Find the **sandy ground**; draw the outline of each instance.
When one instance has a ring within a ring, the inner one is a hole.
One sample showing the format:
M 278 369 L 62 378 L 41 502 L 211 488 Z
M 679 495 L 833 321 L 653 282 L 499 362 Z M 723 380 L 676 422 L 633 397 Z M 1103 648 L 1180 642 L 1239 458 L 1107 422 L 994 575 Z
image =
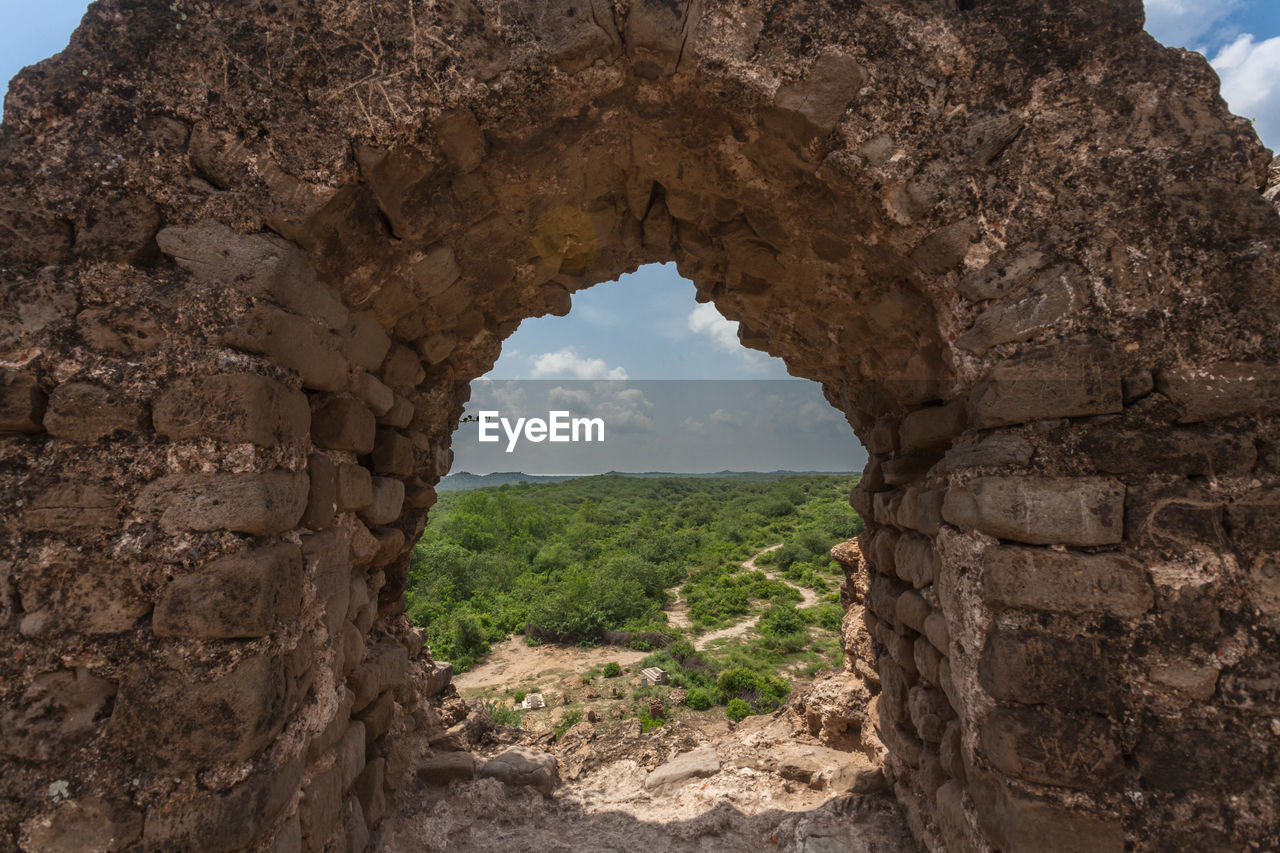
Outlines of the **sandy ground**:
M 650 653 L 612 646 L 586 648 L 549 644 L 533 647 L 528 646 L 523 637 L 514 637 L 493 646 L 485 660 L 469 671 L 454 677 L 453 682 L 463 696 L 471 696 L 485 688 L 504 687 L 523 689 L 531 684 L 578 674 L 611 661 L 625 667 L 646 657 Z
M 798 747 L 789 723 L 776 717 L 753 717 L 733 731 L 686 726 L 665 727 L 629 740 L 621 753 L 609 748 L 607 759 L 581 775 L 562 776 L 563 783 L 550 798 L 523 788 L 507 788 L 491 778 L 455 783 L 446 788 L 425 787 L 410 780 L 395 797 L 391 818 L 382 826 L 375 848 L 382 853 L 419 853 L 423 851 L 455 851 L 571 853 L 606 851 L 668 853 L 740 853 L 744 851 L 787 851 L 791 853 L 907 853 L 915 850 L 898 807 L 888 794 L 843 795 L 788 781 L 773 770 L 778 756 Z M 650 771 L 676 754 L 699 745 L 713 747 L 721 761 L 720 773 L 650 790 L 643 785 Z M 591 751 L 593 743 L 586 741 L 577 746 L 562 744 L 572 755 Z

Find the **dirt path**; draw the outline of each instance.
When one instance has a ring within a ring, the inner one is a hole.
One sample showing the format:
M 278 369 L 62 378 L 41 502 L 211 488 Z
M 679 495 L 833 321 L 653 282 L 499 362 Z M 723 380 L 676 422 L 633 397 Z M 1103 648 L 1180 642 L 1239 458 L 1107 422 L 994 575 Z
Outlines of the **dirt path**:
M 620 647 L 608 646 L 585 648 L 552 644 L 530 647 L 522 636 L 514 636 L 493 646 L 485 659 L 468 672 L 455 676 L 453 682 L 466 697 L 497 687 L 525 689 L 538 683 L 580 673 L 611 661 L 627 666 L 644 658 L 648 653 Z M 801 608 L 811 607 L 819 602 L 818 595 L 813 591 L 793 584 L 775 571 L 765 571 L 756 565 L 756 559 L 766 553 L 778 550 L 783 545 L 775 544 L 761 550 L 740 564 L 748 571 L 764 571 L 767 577 L 786 583 L 799 591 L 802 597 Z M 731 626 L 704 634 L 693 641 L 696 650 L 702 650 L 717 642 L 743 636 L 758 623 L 758 615 Z M 692 626 L 688 605 L 675 587 L 673 604 L 665 611 L 671 625 L 685 630 Z
M 812 607 L 819 602 L 817 593 L 807 588 L 801 587 L 782 577 L 779 572 L 760 569 L 755 562 L 758 557 L 777 550 L 783 546 L 779 543 L 765 548 L 742 563 L 742 567 L 749 571 L 762 571 L 770 579 L 779 580 L 797 590 L 802 596 L 800 609 Z M 756 625 L 761 616 L 757 615 L 737 624 L 702 635 L 693 641 L 694 648 L 700 652 L 717 642 L 743 636 Z M 688 608 L 685 604 L 683 615 L 685 622 L 684 628 L 688 626 Z M 669 620 L 671 619 L 671 611 L 667 611 Z
M 512 637 L 500 643 L 493 645 L 489 654 L 474 668 L 453 678 L 453 682 L 464 696 L 471 696 L 483 688 L 506 687 L 525 689 L 536 683 L 580 673 L 611 661 L 627 666 L 644 658 L 649 653 L 613 646 L 587 648 L 549 644 L 533 647 L 528 646 L 523 637 Z

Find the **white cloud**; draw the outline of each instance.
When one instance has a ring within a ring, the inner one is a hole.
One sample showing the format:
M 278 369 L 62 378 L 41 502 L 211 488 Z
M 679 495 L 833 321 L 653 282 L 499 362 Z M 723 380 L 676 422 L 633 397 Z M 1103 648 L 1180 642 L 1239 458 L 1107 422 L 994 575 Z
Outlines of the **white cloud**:
M 1244 34 L 1221 50 L 1210 62 L 1222 79 L 1222 94 L 1234 113 L 1256 120 L 1255 127 L 1263 141 L 1273 147 L 1280 146 L 1280 36 L 1259 42 L 1251 34 Z
M 580 357 L 573 348 L 565 348 L 555 352 L 547 353 L 532 357 L 531 379 L 570 379 L 591 380 L 595 379 L 624 380 L 628 377 L 625 369 L 620 366 L 611 368 L 601 359 Z
M 690 313 L 687 320 L 688 328 L 696 334 L 705 335 L 717 348 L 730 352 L 741 352 L 743 349 L 737 335 L 738 323 L 725 319 L 718 311 L 712 303 L 704 303 L 696 306 Z
M 611 383 L 597 383 L 588 388 L 566 388 L 559 386 L 552 388 L 548 395 L 549 406 L 567 406 L 575 416 L 601 417 L 606 425 L 606 441 L 609 434 L 629 434 L 651 432 L 655 425 L 650 413 L 653 406 L 640 389 L 617 386 Z
M 1207 37 L 1218 24 L 1228 17 L 1242 5 L 1241 0 L 1214 0 L 1210 2 L 1203 0 L 1146 0 L 1145 7 L 1147 18 L 1146 30 L 1167 46 L 1194 47 L 1194 43 Z
M 709 420 L 715 423 L 739 427 L 743 426 L 743 421 L 740 415 L 728 411 L 724 409 L 717 409 L 710 414 Z

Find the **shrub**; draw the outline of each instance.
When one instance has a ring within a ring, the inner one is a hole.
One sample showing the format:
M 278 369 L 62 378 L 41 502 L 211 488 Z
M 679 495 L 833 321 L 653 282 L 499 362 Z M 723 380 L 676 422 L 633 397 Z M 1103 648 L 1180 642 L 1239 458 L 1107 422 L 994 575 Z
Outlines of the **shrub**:
M 495 726 L 520 728 L 522 723 L 521 713 L 498 700 L 483 700 L 483 705 L 491 718 Z
M 741 699 L 733 699 L 728 704 L 726 708 L 726 716 L 731 720 L 735 722 L 739 722 L 753 713 L 749 704 Z
M 642 733 L 645 733 L 654 728 L 663 726 L 666 720 L 660 719 L 655 719 L 650 717 L 647 712 L 642 711 L 638 717 L 642 727 Z
M 633 650 L 646 652 L 652 650 L 652 644 L 647 639 L 641 638 L 637 638 L 630 641 L 629 646 Z
M 520 690 L 515 692 L 513 696 L 514 702 L 518 704 L 522 702 L 528 695 L 527 691 Z
M 574 708 L 567 711 L 558 723 L 553 728 L 554 739 L 558 741 L 568 730 L 582 720 L 582 712 L 578 709 Z
M 621 666 L 616 662 L 609 662 L 604 665 L 603 672 L 604 677 L 611 678 L 621 676 Z
M 706 689 L 696 688 L 689 691 L 686 700 L 686 704 L 692 709 L 698 711 L 704 711 L 709 709 L 714 703 L 711 693 Z
M 761 632 L 766 635 L 781 636 L 791 635 L 804 629 L 806 621 L 804 615 L 792 606 L 773 605 L 761 619 L 759 624 Z

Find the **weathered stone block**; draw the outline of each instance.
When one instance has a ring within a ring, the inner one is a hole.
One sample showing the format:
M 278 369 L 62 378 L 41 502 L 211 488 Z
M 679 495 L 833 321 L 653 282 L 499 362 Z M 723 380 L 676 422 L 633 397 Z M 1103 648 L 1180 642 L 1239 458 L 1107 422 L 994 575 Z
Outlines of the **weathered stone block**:
M 377 429 L 376 419 L 372 411 L 360 401 L 347 396 L 335 396 L 327 399 L 313 412 L 311 424 L 311 436 L 317 445 L 326 449 L 346 451 L 361 455 L 371 452 L 374 448 Z
M 425 378 L 425 372 L 417 355 L 410 349 L 398 344 L 394 344 L 382 366 L 381 376 L 384 382 L 389 386 L 396 388 L 416 386 Z
M 949 655 L 950 641 L 950 635 L 945 618 L 941 611 L 932 611 L 925 620 L 923 632 L 929 641 L 941 655 Z
M 390 524 L 398 518 L 402 510 L 404 499 L 404 484 L 399 480 L 386 477 L 373 477 L 372 482 L 372 500 L 368 506 L 359 512 L 360 517 L 370 525 L 379 526 Z
M 948 722 L 954 718 L 955 714 L 946 696 L 941 690 L 916 684 L 908 693 L 908 712 L 914 728 L 922 740 L 931 744 L 940 743 L 946 730 Z
M 430 697 L 438 694 L 446 688 L 451 681 L 453 670 L 452 664 L 448 662 L 436 661 L 431 666 L 426 676 L 426 680 L 423 689 L 423 695 Z
M 333 523 L 337 507 L 337 465 L 325 454 L 313 454 L 308 457 L 307 471 L 309 478 L 309 488 L 307 504 L 301 522 L 305 526 L 314 530 L 324 529 Z
M 1219 363 L 1198 368 L 1160 370 L 1155 377 L 1156 388 L 1173 402 L 1179 412 L 1179 421 L 1184 424 L 1253 415 L 1272 415 L 1280 413 L 1280 367 L 1266 364 L 1236 363 Z
M 90 482 L 63 482 L 43 488 L 26 500 L 21 517 L 21 527 L 33 531 L 57 531 L 61 533 L 93 533 L 117 527 L 119 522 L 120 503 L 118 497 L 105 486 Z
M 368 564 L 377 554 L 379 547 L 378 540 L 364 524 L 354 524 L 352 528 L 350 551 L 355 564 L 362 566 Z
M 976 529 L 997 537 L 1035 544 L 1060 544 L 1084 547 L 1117 544 L 1122 540 L 1125 487 L 1120 481 L 1097 477 L 1058 479 L 1038 476 L 998 477 L 978 477 L 948 491 L 943 508 L 943 519 L 965 530 Z
M 1009 789 L 993 775 L 971 769 L 968 773 L 969 791 L 974 801 L 981 830 L 989 842 L 1007 853 L 1043 853 L 1050 850 L 1056 853 L 1121 853 L 1126 849 L 1124 827 L 1119 821 L 1087 814 L 1046 801 L 1034 799 Z
M 1215 693 L 1220 670 L 1211 665 L 1199 665 L 1183 660 L 1176 660 L 1169 663 L 1153 665 L 1149 673 L 1150 680 L 1154 683 L 1170 687 L 1198 702 L 1208 702 Z
M 828 132 L 836 126 L 850 103 L 862 87 L 867 78 L 866 72 L 854 58 L 837 52 L 826 52 L 813 62 L 801 81 L 781 85 L 775 97 L 775 104 L 779 109 L 800 115 L 822 132 Z
M 367 404 L 376 417 L 380 417 L 389 412 L 395 402 L 396 396 L 393 391 L 374 376 L 366 372 L 358 375 L 354 381 L 354 394 Z
M 241 323 L 226 333 L 225 340 L 228 345 L 247 351 L 265 355 L 281 366 L 296 371 L 300 376 L 305 387 L 325 391 L 342 391 L 348 385 L 348 364 L 340 351 L 340 342 L 336 335 L 314 322 L 264 304 L 253 308 Z
M 965 219 L 939 229 L 927 236 L 911 253 L 911 259 L 926 276 L 941 276 L 959 265 L 968 253 L 970 245 L 979 233 L 978 224 L 971 219 Z
M 483 778 L 495 778 L 510 786 L 529 786 L 549 796 L 559 782 L 557 758 L 545 752 L 520 746 L 513 746 L 483 764 L 477 771 L 477 776 Z M 721 765 L 713 749 L 706 747 L 682 754 L 654 770 L 645 780 L 645 789 L 652 789 L 692 778 L 713 775 Z
M 1115 370 L 1104 344 L 1088 342 L 1082 344 L 1062 345 L 1024 355 L 1011 362 L 1004 362 L 993 368 L 987 379 L 976 387 L 970 397 L 971 425 L 980 429 L 1053 418 L 1062 418 L 1117 413 L 1122 410 L 1121 378 Z
M 979 683 L 993 698 L 1026 704 L 1045 704 L 1068 710 L 1087 710 L 1108 714 L 1122 705 L 1127 682 L 1122 673 L 1122 657 L 1119 651 L 1092 638 L 1076 637 L 1067 638 L 1025 630 L 996 629 L 989 632 L 978 665 Z
M 325 728 L 309 742 L 306 757 L 308 764 L 314 764 L 327 752 L 341 742 L 348 731 L 350 726 L 350 711 L 353 699 L 349 691 L 343 691 L 333 714 Z
M 343 333 L 342 350 L 347 360 L 370 371 L 376 371 L 381 365 L 391 346 L 391 339 L 375 318 L 366 313 L 351 314 Z
M 373 826 L 382 819 L 387 809 L 385 786 L 385 759 L 380 757 L 368 764 L 354 783 L 353 791 L 363 810 L 365 826 Z
M 475 778 L 476 768 L 475 758 L 469 752 L 441 752 L 427 757 L 420 761 L 415 771 L 416 778 L 422 784 L 430 786 L 443 786 L 455 781 L 468 781 Z
M 1122 781 L 1125 773 L 1119 728 L 1104 717 L 1087 714 L 1067 714 L 1047 708 L 1012 706 L 995 706 L 979 725 L 979 748 L 993 766 L 1006 773 L 1033 783 L 1103 792 L 1114 790 Z
M 918 453 L 885 460 L 881 463 L 881 471 L 885 483 L 890 486 L 904 486 L 920 480 L 938 460 L 938 456 L 926 453 Z
M 935 817 L 939 834 L 948 853 L 977 853 L 980 849 L 972 838 L 963 804 L 963 787 L 959 781 L 952 779 L 939 787 L 935 793 L 936 812 Z
M 143 828 L 143 816 L 129 807 L 119 805 L 98 796 L 62 802 L 50 815 L 33 817 L 24 824 L 24 837 L 19 843 L 22 850 L 43 853 L 120 853 L 141 839 Z
M 910 583 L 917 589 L 927 586 L 937 580 L 941 567 L 941 560 L 931 541 L 925 536 L 909 533 L 898 538 L 894 550 L 894 569 L 898 577 Z
M 95 733 L 98 726 L 97 719 L 116 694 L 116 685 L 110 681 L 93 675 L 84 667 L 76 669 L 48 672 L 37 675 L 25 689 L 19 700 L 16 696 L 0 719 L 4 733 L 0 741 L 0 754 L 27 761 L 45 762 L 64 758 Z
M 1140 564 L 1124 556 L 1107 554 L 1090 555 L 1039 549 L 1007 547 L 991 547 L 983 553 L 983 596 L 988 605 L 997 608 L 1020 608 L 1071 613 L 1104 613 L 1123 618 L 1132 618 L 1147 612 L 1154 603 L 1153 586 Z
M 266 448 L 301 440 L 307 435 L 312 419 L 305 394 L 264 376 L 242 373 L 209 376 L 179 380 L 171 384 L 158 398 L 153 407 L 153 422 L 157 433 L 176 440 L 210 438 L 231 442 L 250 442 Z
M 146 424 L 146 412 L 142 405 L 125 399 L 97 385 L 76 382 L 59 385 L 50 396 L 44 418 L 44 427 L 52 436 L 73 441 L 88 442 L 119 432 L 134 432 Z
M 1045 266 L 1047 260 L 1043 252 L 1034 246 L 1016 248 L 996 258 L 986 266 L 968 274 L 961 279 L 957 289 L 966 298 L 974 302 L 997 299 L 1012 293 Z
M 867 604 L 874 613 L 881 619 L 891 624 L 897 624 L 897 598 L 909 588 L 897 580 L 882 574 L 876 574 L 871 577 L 870 588 L 867 598 Z
M 405 506 L 415 509 L 423 510 L 431 508 L 439 500 L 435 489 L 419 478 L 413 478 L 406 481 L 406 487 Z
M 929 448 L 944 447 L 949 444 L 953 437 L 964 431 L 968 418 L 966 401 L 956 400 L 941 406 L 920 409 L 909 414 L 901 422 L 900 443 L 903 451 L 912 451 Z
M 206 680 L 195 680 L 189 672 L 136 666 L 127 672 L 121 684 L 108 729 L 115 739 L 129 746 L 142 766 L 165 773 L 182 772 L 217 763 L 242 761 L 254 756 L 273 740 L 289 717 L 292 690 L 281 658 L 265 655 L 249 656 Z
M 271 471 L 262 473 L 236 474 L 183 474 L 169 475 L 151 483 L 143 490 L 137 505 L 143 513 L 158 516 L 161 527 L 168 532 L 230 530 L 265 536 L 283 532 L 297 526 L 306 508 L 309 480 L 304 472 Z
M 315 586 L 317 601 L 327 601 L 340 593 L 345 594 L 351 577 L 352 563 L 350 548 L 350 532 L 340 528 L 331 528 L 322 532 L 301 536 L 301 550 L 305 566 Z
M 25 565 L 16 585 L 24 611 L 18 629 L 26 637 L 45 637 L 75 633 L 95 635 L 124 633 L 132 630 L 151 609 L 151 601 L 142 594 L 140 582 L 132 567 L 107 559 L 99 560 L 68 551 L 56 551 L 45 554 Z
M 1175 729 L 1171 726 L 1146 733 L 1134 750 L 1141 779 L 1145 785 L 1160 791 L 1177 792 L 1208 790 L 1237 793 L 1255 786 L 1259 778 L 1266 778 L 1275 771 L 1274 743 L 1249 737 L 1243 731 L 1219 730 Z
M 380 425 L 401 428 L 408 428 L 414 419 L 415 408 L 412 402 L 403 396 L 395 395 L 391 408 L 377 418 Z
M 462 108 L 446 111 L 441 115 L 435 126 L 441 149 L 451 164 L 460 171 L 467 172 L 476 168 L 484 158 L 486 147 L 484 135 L 474 114 L 468 109 Z
M 358 511 L 369 506 L 373 500 L 373 481 L 371 472 L 363 466 L 354 464 L 344 464 L 338 467 L 337 478 L 337 507 L 339 512 Z
M 1140 473 L 1166 474 L 1175 473 L 1186 476 L 1220 476 L 1246 472 L 1252 469 L 1257 459 L 1257 451 L 1251 436 L 1229 433 L 1214 433 L 1183 429 L 1164 432 L 1105 427 L 1091 429 L 1081 443 L 1094 467 L 1101 472 L 1117 474 Z
M 405 478 L 414 472 L 414 447 L 410 439 L 393 429 L 383 428 L 377 430 L 376 442 L 372 454 L 375 473 Z
M 1237 544 L 1251 551 L 1269 550 L 1273 551 L 1280 550 L 1280 488 L 1250 493 L 1225 507 L 1225 517 L 1233 538 Z
M 952 470 L 974 467 L 1026 466 L 1035 452 L 1032 443 L 1021 436 L 1009 435 L 992 435 L 976 443 L 952 448 L 947 451 L 945 458 L 947 467 Z
M 278 621 L 287 623 L 297 617 L 301 605 L 303 573 L 302 557 L 299 546 L 283 543 L 232 554 L 215 560 L 203 569 L 174 579 L 163 592 L 153 617 L 153 630 L 157 635 L 217 639 L 266 637 Z
M 324 851 L 326 841 L 338 825 L 342 816 L 343 795 L 345 791 L 340 768 L 335 765 L 313 776 L 303 791 L 298 808 L 299 819 L 304 848 L 310 851 Z
M 357 713 L 369 705 L 382 692 L 397 686 L 402 682 L 407 672 L 408 658 L 406 648 L 390 639 L 379 642 L 369 649 L 365 663 L 348 680 L 348 686 L 354 695 L 353 712 Z
M 942 739 L 939 745 L 939 757 L 944 767 L 952 778 L 965 781 L 966 775 L 961 729 L 958 720 L 953 719 L 947 723 Z
M 336 747 L 334 767 L 338 771 L 342 789 L 345 790 L 351 787 L 365 768 L 368 752 L 367 747 L 369 740 L 367 736 L 364 723 L 359 720 L 352 720 L 349 727 Z
M 943 681 L 942 670 L 943 657 L 926 636 L 915 637 L 912 646 L 912 660 L 919 675 L 931 684 L 942 686 Z
M 923 633 L 926 620 L 931 612 L 930 607 L 920 595 L 913 590 L 906 590 L 897 597 L 895 608 L 897 620 L 918 632 Z
M 340 630 L 339 640 L 341 644 L 342 658 L 341 665 L 334 668 L 339 678 L 344 678 L 363 663 L 365 655 L 365 647 L 364 636 L 353 624 L 344 622 Z
M 1026 293 L 1010 301 L 995 304 L 980 313 L 971 327 L 957 338 L 956 346 L 979 355 L 1000 344 L 1026 340 L 1038 333 L 1047 330 L 1077 309 L 1086 297 L 1088 285 L 1066 266 L 1056 268 L 1038 277 Z
M 303 771 L 303 760 L 299 756 L 282 767 L 260 770 L 228 790 L 200 792 L 193 800 L 173 799 L 147 812 L 142 842 L 151 849 L 183 850 L 195 853 L 230 853 L 251 848 L 291 802 L 300 787 Z
M 364 820 L 364 811 L 356 797 L 352 795 L 347 798 L 345 809 L 346 816 L 343 822 L 341 838 L 339 844 L 345 842 L 344 853 L 364 853 L 368 848 L 370 840 L 370 832 Z
M 342 329 L 349 316 L 338 296 L 317 279 L 304 253 L 295 245 L 270 234 L 237 234 L 221 223 L 205 221 L 192 226 L 167 226 L 156 235 L 156 241 L 163 252 L 204 281 L 234 286 L 249 294 L 270 300 L 296 314 L 314 319 L 332 329 Z
M 927 537 L 935 537 L 941 529 L 942 519 L 942 507 L 945 500 L 946 488 L 919 491 L 915 503 L 915 523 L 911 526 Z
M 6 370 L 0 373 L 0 433 L 37 433 L 43 431 L 42 421 L 46 407 L 46 396 L 40 388 L 38 380 L 32 375 Z
M 382 527 L 372 532 L 378 543 L 378 550 L 370 561 L 370 565 L 374 567 L 382 567 L 391 563 L 404 549 L 406 538 L 404 532 L 397 528 L 389 527 Z
M 674 74 L 681 58 L 686 41 L 697 22 L 689 16 L 689 5 L 658 0 L 643 0 L 632 7 L 626 21 L 622 40 L 636 73 L 645 78 L 653 79 Z

